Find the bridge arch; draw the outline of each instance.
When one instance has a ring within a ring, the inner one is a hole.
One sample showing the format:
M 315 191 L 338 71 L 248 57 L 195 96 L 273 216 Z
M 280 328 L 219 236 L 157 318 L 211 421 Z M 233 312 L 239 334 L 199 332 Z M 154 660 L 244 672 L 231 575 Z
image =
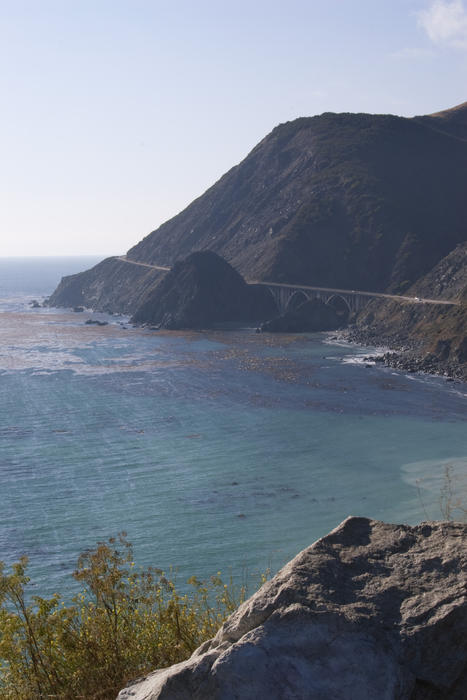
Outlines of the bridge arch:
M 264 287 L 267 291 L 272 299 L 274 303 L 276 312 L 278 315 L 283 312 L 282 306 L 282 302 L 280 293 L 274 288 L 270 286 L 264 285 Z
M 301 290 L 295 290 L 291 295 L 286 304 L 285 309 L 286 312 L 293 311 L 297 309 L 304 303 L 310 299 L 310 297 L 305 291 Z
M 335 293 L 337 294 L 333 294 L 327 299 L 326 304 L 333 307 L 336 312 L 340 315 L 348 316 L 352 310 L 351 305 L 348 300 L 340 294 Z
M 369 300 L 373 296 L 377 297 L 382 295 L 377 293 L 359 292 L 352 290 L 342 290 L 317 287 L 294 285 L 288 285 L 284 283 L 264 282 L 255 282 L 254 284 L 260 285 L 266 287 L 273 298 L 278 311 L 281 315 L 287 311 L 292 311 L 305 302 L 312 299 L 319 299 L 323 302 L 332 306 L 343 316 L 349 316 L 350 313 L 356 312 L 361 310 Z

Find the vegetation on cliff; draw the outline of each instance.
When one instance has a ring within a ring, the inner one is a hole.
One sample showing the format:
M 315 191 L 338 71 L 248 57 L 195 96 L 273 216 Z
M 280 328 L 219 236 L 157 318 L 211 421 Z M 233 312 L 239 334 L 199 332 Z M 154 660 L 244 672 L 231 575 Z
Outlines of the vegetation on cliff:
M 116 542 L 113 538 L 80 555 L 74 578 L 84 586 L 82 593 L 74 597 L 70 605 L 66 605 L 58 593 L 48 599 L 30 595 L 28 590 L 27 561 L 25 557 L 14 565 L 10 574 L 0 563 L 0 695 L 3 700 L 30 700 L 40 698 L 102 700 L 113 699 L 126 682 L 156 667 L 164 667 L 185 659 L 203 642 L 213 637 L 222 623 L 245 597 L 245 589 L 226 584 L 216 575 L 207 583 L 190 578 L 190 592 L 183 594 L 178 592 L 173 578 L 156 569 L 136 570 L 131 546 L 122 534 Z
M 59 700 L 112 700 L 125 684 L 157 668 L 164 668 L 185 660 L 202 644 L 215 636 L 221 626 L 247 597 L 246 587 L 223 582 L 219 572 L 206 583 L 193 578 L 188 581 L 190 593 L 179 593 L 173 577 L 154 567 L 139 571 L 134 562 L 132 548 L 123 532 L 118 538 L 99 543 L 79 557 L 74 577 L 84 588 L 67 605 L 58 593 L 47 599 L 30 594 L 26 557 L 13 565 L 10 573 L 0 561 L 0 697 L 4 700 L 30 700 L 52 698 Z M 446 467 L 439 502 L 441 514 L 444 520 L 466 521 L 465 480 L 460 481 L 449 463 Z M 347 538 L 345 549 L 362 544 Z M 286 575 L 293 561 L 282 570 Z M 395 551 L 400 554 L 400 537 Z M 381 557 L 381 542 L 376 540 L 377 545 Z M 329 588 L 320 584 L 319 592 Z M 430 581 L 435 570 L 430 567 Z M 258 582 L 266 582 L 266 574 Z M 385 530 L 397 527 L 384 525 Z M 380 583 L 388 581 L 385 574 Z M 252 610 L 246 607 L 247 617 Z

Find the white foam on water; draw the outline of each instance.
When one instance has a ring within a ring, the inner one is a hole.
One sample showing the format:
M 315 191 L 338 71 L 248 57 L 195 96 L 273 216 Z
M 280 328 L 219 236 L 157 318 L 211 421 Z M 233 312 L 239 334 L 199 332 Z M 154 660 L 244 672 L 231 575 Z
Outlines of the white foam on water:
M 374 366 L 378 363 L 374 360 L 369 358 L 381 357 L 390 350 L 383 346 L 376 347 L 370 346 L 363 346 L 348 342 L 347 337 L 345 333 L 334 333 L 325 334 L 323 341 L 324 344 L 346 349 L 350 353 L 343 356 L 327 356 L 326 359 L 335 360 L 347 365 L 355 365 L 359 366 L 368 365 Z
M 366 354 L 362 354 L 360 355 L 353 355 L 345 357 L 341 360 L 343 364 L 360 365 L 373 365 L 377 364 L 373 361 L 369 360 Z

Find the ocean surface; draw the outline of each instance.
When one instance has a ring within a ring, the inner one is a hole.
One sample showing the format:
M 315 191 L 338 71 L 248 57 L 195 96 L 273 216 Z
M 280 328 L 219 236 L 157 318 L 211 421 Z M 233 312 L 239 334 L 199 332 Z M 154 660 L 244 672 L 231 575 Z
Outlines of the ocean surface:
M 31 308 L 30 302 L 50 294 L 62 275 L 89 268 L 96 258 L 0 259 L 0 559 L 10 563 L 26 553 L 36 594 L 73 591 L 72 573 L 79 552 L 123 530 L 134 545 L 137 564 L 176 569 L 180 584 L 193 574 L 203 578 L 219 571 L 246 579 L 271 566 L 273 571 L 351 514 L 410 524 L 440 516 L 439 501 L 447 468 L 456 491 L 467 496 L 467 386 L 440 378 L 408 375 L 377 366 L 368 368 L 363 359 L 370 350 L 342 343 L 331 334 L 283 335 L 256 334 L 253 329 L 205 332 L 158 332 L 130 327 L 126 318 L 59 309 Z M 84 325 L 90 317 L 107 320 L 107 326 Z

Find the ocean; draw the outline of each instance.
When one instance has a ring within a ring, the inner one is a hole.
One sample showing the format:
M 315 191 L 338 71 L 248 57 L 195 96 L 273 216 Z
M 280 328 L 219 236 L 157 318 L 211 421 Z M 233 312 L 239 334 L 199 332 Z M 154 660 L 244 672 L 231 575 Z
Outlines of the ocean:
M 351 346 L 330 334 L 282 335 L 256 334 L 252 327 L 234 331 L 168 332 L 131 328 L 127 318 L 60 309 L 32 308 L 30 303 L 51 293 L 62 275 L 88 268 L 98 260 L 92 258 L 0 259 L 0 559 L 10 564 L 24 554 L 29 557 L 32 591 L 39 595 L 74 591 L 72 575 L 79 552 L 124 530 L 134 546 L 136 563 L 174 570 L 181 585 L 191 574 L 203 578 L 219 571 L 240 581 L 270 567 L 273 571 L 351 514 L 410 524 L 441 516 L 439 502 L 447 468 L 457 493 L 466 495 L 467 451 L 467 386 L 435 377 L 409 375 L 379 366 L 367 367 L 363 357 L 375 349 Z M 88 317 L 109 321 L 107 326 L 84 325 Z

